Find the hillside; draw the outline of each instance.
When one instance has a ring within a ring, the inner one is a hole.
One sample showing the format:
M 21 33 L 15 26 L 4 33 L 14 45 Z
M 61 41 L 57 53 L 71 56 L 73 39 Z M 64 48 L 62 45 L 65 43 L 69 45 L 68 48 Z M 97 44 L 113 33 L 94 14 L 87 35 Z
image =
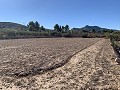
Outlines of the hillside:
M 73 30 L 81 30 L 92 31 L 93 29 L 97 31 L 98 31 L 111 30 L 113 29 L 110 29 L 104 28 L 97 26 L 92 26 L 86 25 L 85 27 L 79 28 L 73 28 Z
M 17 24 L 19 23 L 7 22 L 0 22 L 0 28 L 4 28 L 17 29 L 25 29 L 27 27 L 25 25 Z

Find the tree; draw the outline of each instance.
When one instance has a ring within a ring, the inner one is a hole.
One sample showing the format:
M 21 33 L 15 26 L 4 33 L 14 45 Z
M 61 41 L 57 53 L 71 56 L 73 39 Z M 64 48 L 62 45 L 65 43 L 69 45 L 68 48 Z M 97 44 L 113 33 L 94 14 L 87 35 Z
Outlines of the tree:
M 62 27 L 60 26 L 59 25 L 59 30 L 57 31 L 61 32 L 62 31 Z
M 62 32 L 64 32 L 65 31 L 65 27 L 63 25 L 62 27 Z
M 62 30 L 66 29 L 64 28 L 66 27 L 62 26 Z
M 65 31 L 69 31 L 69 25 L 67 25 L 63 28 L 65 28 Z
M 42 25 L 40 28 L 40 30 L 45 31 L 45 29 Z
M 91 31 L 94 33 L 96 33 L 96 30 L 94 29 Z
M 59 31 L 59 25 L 57 23 L 54 27 L 55 32 L 56 31 Z
M 40 25 L 37 21 L 33 24 L 35 24 L 35 27 L 36 31 L 39 31 Z
M 28 25 L 27 24 L 29 31 L 39 31 L 40 24 L 36 21 L 35 23 L 32 21 L 30 21 Z
M 34 28 L 35 26 L 33 21 L 30 21 L 28 25 L 27 24 L 29 31 L 34 31 Z

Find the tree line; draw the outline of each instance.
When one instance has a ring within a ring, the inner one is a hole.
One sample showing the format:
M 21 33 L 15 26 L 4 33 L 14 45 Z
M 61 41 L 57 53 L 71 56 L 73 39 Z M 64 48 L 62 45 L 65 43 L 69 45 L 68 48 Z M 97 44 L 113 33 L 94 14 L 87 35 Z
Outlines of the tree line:
M 35 21 L 30 21 L 28 24 L 26 29 L 19 30 L 19 27 L 18 29 L 14 29 L 6 28 L 0 29 L 0 39 L 4 39 L 19 38 L 29 38 L 33 37 L 31 38 L 36 37 L 34 38 L 38 37 L 36 38 L 45 37 L 75 37 L 90 38 L 101 38 L 105 37 L 110 38 L 114 36 L 114 38 L 116 37 L 120 37 L 120 31 L 107 30 L 99 31 L 95 29 L 91 30 L 79 29 L 81 30 L 70 29 L 70 26 L 68 25 L 63 26 L 63 25 L 56 24 L 55 23 L 54 28 L 53 30 L 49 29 L 46 29 L 44 26 L 40 25 L 37 21 L 33 22 Z
M 78 30 L 70 29 L 69 25 L 61 26 L 63 25 L 55 24 L 54 26 L 54 30 L 49 30 L 45 28 L 45 27 L 41 25 L 36 21 L 35 22 L 31 21 L 30 21 L 27 26 L 29 31 L 42 33 L 43 36 L 48 37 L 79 37 L 88 38 L 92 38 L 99 37 L 97 38 L 105 37 L 106 33 L 112 33 L 115 31 L 111 30 L 107 30 L 107 29 L 102 31 L 96 30 L 97 29 L 87 30 L 83 30 L 85 29 Z
M 40 24 L 36 21 L 37 22 L 30 21 L 28 25 L 27 26 L 30 32 L 31 31 L 41 31 L 41 30 L 45 31 L 45 29 L 42 25 L 41 27 Z
M 44 31 L 47 30 L 43 27 L 45 26 L 40 26 L 40 25 L 36 20 L 35 22 L 31 21 L 30 21 L 27 26 L 30 32 L 31 31 Z M 58 24 L 55 24 L 54 29 L 54 31 L 61 32 L 65 32 L 69 31 L 69 25 L 62 26 Z

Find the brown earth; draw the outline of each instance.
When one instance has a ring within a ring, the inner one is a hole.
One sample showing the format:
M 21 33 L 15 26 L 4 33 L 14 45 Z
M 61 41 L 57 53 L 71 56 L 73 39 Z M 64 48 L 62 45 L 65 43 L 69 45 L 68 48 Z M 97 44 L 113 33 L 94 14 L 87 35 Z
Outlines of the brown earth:
M 67 63 L 70 58 L 71 57 L 77 52 L 78 52 L 92 45 L 101 39 L 91 39 L 73 38 L 72 39 L 66 38 L 68 39 L 64 38 L 42 38 L 40 39 L 30 39 L 6 40 L 0 41 L 0 66 L 0 75 L 3 76 L 3 75 L 6 76 L 27 76 L 32 74 L 36 75 L 37 73 L 41 73 L 44 71 L 51 70 L 61 66 L 65 63 Z
M 113 50 L 113 49 L 110 44 L 110 41 L 106 39 L 99 39 L 99 42 L 98 40 L 94 41 L 95 42 L 90 45 L 89 45 L 82 49 L 78 48 L 76 49 L 80 49 L 78 51 L 76 50 L 78 53 L 74 53 L 70 54 L 73 55 L 68 61 L 66 64 L 58 68 L 45 72 L 45 73 L 32 76 L 31 75 L 29 76 L 20 78 L 16 77 L 11 77 L 6 75 L 4 76 L 3 77 L 1 73 L 0 84 L 0 90 L 120 90 L 120 65 L 119 65 L 113 60 L 117 57 L 116 56 Z M 87 39 L 86 41 L 87 43 L 85 44 L 89 44 L 91 39 Z M 71 42 L 70 40 L 69 44 L 67 44 L 68 46 Z M 72 45 L 74 48 L 73 44 L 72 42 Z M 2 70 L 4 71 L 3 67 Z M 21 43 L 20 43 L 21 45 L 23 44 Z M 73 52 L 75 49 L 73 50 L 72 48 Z

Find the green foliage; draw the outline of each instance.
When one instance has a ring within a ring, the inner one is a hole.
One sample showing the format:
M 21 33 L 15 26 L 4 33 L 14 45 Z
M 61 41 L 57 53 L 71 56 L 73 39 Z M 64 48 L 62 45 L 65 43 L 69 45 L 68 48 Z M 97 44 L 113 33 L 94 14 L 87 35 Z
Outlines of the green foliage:
M 120 41 L 120 34 L 118 33 L 119 34 L 111 33 L 106 33 L 106 37 L 112 39 L 110 40 Z
M 96 30 L 94 29 L 91 31 L 94 33 L 96 33 Z
M 40 30 L 45 31 L 45 29 L 42 25 L 40 28 Z
M 90 30 L 82 28 L 81 29 L 75 28 L 71 30 L 70 29 L 69 25 L 62 26 L 58 24 L 55 24 L 54 29 L 55 30 L 50 30 L 43 27 L 44 26 L 40 26 L 40 24 L 36 21 L 37 22 L 30 21 L 27 26 L 29 28 L 25 28 L 23 29 L 19 28 L 15 29 L 7 28 L 0 29 L 0 39 L 5 39 L 9 38 L 7 39 L 16 38 L 29 38 L 33 37 L 31 38 L 36 37 L 75 37 L 90 38 L 102 38 L 104 37 L 109 38 L 114 41 L 119 41 L 120 39 L 120 31 L 107 30 L 107 29 L 99 31 L 96 29 L 90 29 Z M 88 27 L 90 28 L 90 26 L 85 26 Z
M 35 27 L 36 31 L 39 31 L 40 25 L 37 21 L 33 24 L 35 24 Z
M 34 28 L 35 26 L 33 21 L 30 21 L 28 25 L 27 24 L 29 31 L 34 31 Z
M 108 34 L 109 39 L 110 37 L 111 43 L 111 44 L 119 57 L 120 55 L 120 32 L 116 32 L 114 33 Z
M 69 31 L 69 26 L 68 25 L 64 26 L 61 26 L 57 24 L 54 26 L 54 30 L 60 32 L 65 32 Z
M 60 32 L 54 31 L 50 31 L 49 34 L 51 37 L 62 37 L 62 33 Z
M 62 25 L 62 30 L 65 31 L 65 27 L 63 26 Z
M 67 25 L 63 28 L 65 28 L 65 31 L 69 31 L 69 25 Z
M 113 33 L 115 31 L 111 30 L 105 29 L 107 30 L 103 30 L 104 33 Z
M 55 32 L 56 31 L 59 31 L 59 25 L 57 23 L 54 27 Z
M 40 24 L 36 21 L 37 22 L 30 21 L 28 25 L 27 24 L 29 31 L 39 31 Z

